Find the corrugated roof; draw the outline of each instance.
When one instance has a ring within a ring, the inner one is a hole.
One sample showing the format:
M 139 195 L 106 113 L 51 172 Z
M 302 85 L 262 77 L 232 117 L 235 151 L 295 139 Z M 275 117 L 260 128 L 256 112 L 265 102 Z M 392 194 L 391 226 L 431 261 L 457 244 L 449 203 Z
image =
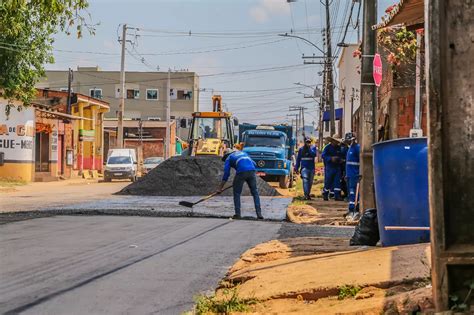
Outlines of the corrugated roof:
M 424 0 L 400 0 L 400 2 L 394 6 L 392 10 L 386 15 L 382 18 L 382 22 L 376 25 L 372 26 L 373 31 L 374 30 L 396 25 L 402 24 L 406 26 L 410 26 L 418 24 L 422 24 L 424 21 Z

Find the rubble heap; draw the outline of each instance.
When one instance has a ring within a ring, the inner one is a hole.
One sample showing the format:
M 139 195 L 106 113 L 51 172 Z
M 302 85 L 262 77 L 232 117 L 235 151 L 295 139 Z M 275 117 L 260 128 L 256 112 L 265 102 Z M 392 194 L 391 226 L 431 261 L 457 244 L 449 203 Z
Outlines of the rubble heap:
M 220 157 L 185 157 L 179 156 L 168 159 L 151 171 L 144 177 L 122 189 L 118 194 L 125 195 L 143 195 L 166 196 L 201 196 L 208 195 L 216 191 L 222 179 L 224 162 L 223 164 Z M 261 196 L 275 196 L 280 194 L 277 191 L 261 178 L 257 178 L 258 191 Z M 251 196 L 250 192 L 246 184 L 244 184 L 243 196 Z M 232 188 L 222 193 L 222 195 L 232 196 Z M 233 171 L 227 185 L 233 182 L 232 181 L 235 174 Z

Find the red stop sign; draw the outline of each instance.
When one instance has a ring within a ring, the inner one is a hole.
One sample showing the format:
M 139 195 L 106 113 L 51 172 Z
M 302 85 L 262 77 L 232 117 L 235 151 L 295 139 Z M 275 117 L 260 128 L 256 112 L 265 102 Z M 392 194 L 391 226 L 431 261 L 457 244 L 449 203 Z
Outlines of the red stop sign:
M 375 85 L 378 87 L 381 85 L 382 79 L 382 62 L 380 54 L 375 54 L 373 61 L 373 77 Z

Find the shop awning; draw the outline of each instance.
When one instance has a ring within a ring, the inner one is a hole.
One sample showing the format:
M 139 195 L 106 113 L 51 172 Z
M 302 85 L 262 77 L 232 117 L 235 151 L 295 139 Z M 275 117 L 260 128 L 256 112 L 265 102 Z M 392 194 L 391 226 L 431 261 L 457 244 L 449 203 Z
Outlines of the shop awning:
M 335 109 L 335 120 L 341 120 L 343 116 L 343 108 L 339 108 Z M 324 113 L 323 111 L 323 121 L 330 121 L 330 113 L 329 111 L 325 111 Z
M 372 26 L 373 30 L 379 29 L 396 25 L 404 25 L 408 27 L 411 26 L 424 23 L 424 0 L 400 0 L 384 18 L 383 16 L 382 22 L 376 25 Z
M 85 120 L 92 121 L 92 119 L 71 115 L 64 113 L 57 112 L 43 109 L 37 108 L 35 108 L 35 110 L 45 114 L 49 117 L 46 118 L 62 118 L 74 120 Z

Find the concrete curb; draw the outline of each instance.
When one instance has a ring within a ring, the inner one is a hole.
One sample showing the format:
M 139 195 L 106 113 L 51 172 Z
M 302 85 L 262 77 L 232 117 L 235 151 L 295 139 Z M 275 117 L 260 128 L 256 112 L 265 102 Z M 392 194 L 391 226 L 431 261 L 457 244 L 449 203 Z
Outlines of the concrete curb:
M 178 212 L 174 211 L 160 211 L 143 209 L 139 210 L 125 209 L 59 209 L 41 209 L 43 210 L 29 211 L 20 211 L 0 213 L 0 224 L 5 224 L 18 221 L 39 218 L 55 216 L 96 216 L 100 215 L 121 216 L 131 216 L 154 217 L 164 217 L 173 218 L 184 217 L 226 219 L 230 219 L 230 216 L 220 215 L 213 215 L 191 211 L 182 211 Z M 243 221 L 278 222 L 280 223 L 288 220 L 283 220 L 269 219 L 259 220 L 253 217 L 243 217 L 237 221 Z M 2 218 L 10 218 L 14 219 L 17 218 L 21 220 L 5 220 Z

